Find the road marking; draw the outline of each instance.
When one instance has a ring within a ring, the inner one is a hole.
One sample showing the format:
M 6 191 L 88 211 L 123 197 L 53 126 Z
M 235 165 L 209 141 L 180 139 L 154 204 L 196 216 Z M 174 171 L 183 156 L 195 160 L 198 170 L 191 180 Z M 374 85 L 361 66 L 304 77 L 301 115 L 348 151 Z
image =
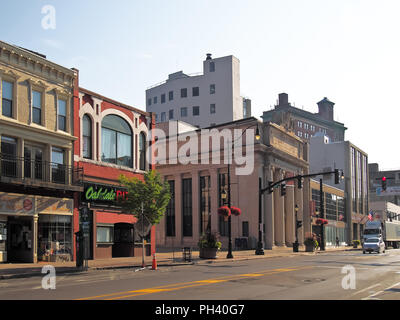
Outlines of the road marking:
M 356 295 L 363 292 L 371 289 L 380 285 L 382 284 L 379 283 L 377 284 L 376 284 L 361 290 L 351 295 L 352 296 Z
M 376 296 L 387 291 L 388 291 L 394 287 L 399 286 L 400 284 L 400 282 L 399 282 L 397 283 L 396 283 L 391 286 L 390 286 L 383 290 L 377 292 L 361 300 L 368 300 L 372 298 L 379 300 L 382 300 L 374 297 Z
M 194 281 L 183 283 L 179 283 L 156 287 L 129 291 L 112 293 L 77 299 L 75 300 L 85 300 L 96 299 L 96 300 L 101 298 L 109 300 L 123 299 L 125 298 L 148 294 L 178 290 L 179 290 L 191 287 L 196 287 L 200 286 L 209 285 L 235 280 L 246 277 L 254 277 L 255 274 L 240 274 L 238 275 L 231 275 L 218 278 Z M 291 268 L 270 269 L 256 273 L 261 276 L 272 275 L 279 273 L 285 272 L 289 272 L 299 270 L 312 268 L 312 266 L 307 266 L 303 267 Z

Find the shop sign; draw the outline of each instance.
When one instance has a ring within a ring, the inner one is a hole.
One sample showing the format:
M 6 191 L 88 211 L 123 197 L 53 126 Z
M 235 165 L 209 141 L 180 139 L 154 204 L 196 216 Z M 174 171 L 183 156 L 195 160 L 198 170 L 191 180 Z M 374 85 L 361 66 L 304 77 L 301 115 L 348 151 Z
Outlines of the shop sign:
M 31 215 L 35 213 L 35 196 L 13 194 L 0 192 L 0 212 L 12 215 Z
M 111 204 L 116 202 L 117 200 L 122 199 L 127 195 L 127 191 L 115 187 L 111 187 L 96 185 L 85 185 L 82 202 L 99 203 L 106 203 Z
M 52 198 L 48 197 L 37 197 L 37 212 L 43 214 L 73 214 L 73 199 Z

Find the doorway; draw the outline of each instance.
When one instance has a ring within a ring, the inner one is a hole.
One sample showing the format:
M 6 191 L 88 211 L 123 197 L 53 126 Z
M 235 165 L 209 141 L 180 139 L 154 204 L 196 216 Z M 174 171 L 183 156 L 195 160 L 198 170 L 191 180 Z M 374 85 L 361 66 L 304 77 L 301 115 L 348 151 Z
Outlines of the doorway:
M 8 262 L 13 262 L 26 263 L 33 262 L 33 254 L 32 223 L 32 217 L 9 217 L 7 229 L 8 229 L 7 254 L 7 258 Z
M 24 145 L 24 177 L 33 179 L 42 180 L 43 178 L 43 148 L 37 146 L 29 145 Z

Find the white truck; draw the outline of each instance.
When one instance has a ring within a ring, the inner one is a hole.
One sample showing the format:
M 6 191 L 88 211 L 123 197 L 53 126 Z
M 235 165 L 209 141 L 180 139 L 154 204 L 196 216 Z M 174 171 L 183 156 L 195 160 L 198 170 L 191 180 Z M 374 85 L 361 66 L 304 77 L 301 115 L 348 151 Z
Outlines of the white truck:
M 364 242 L 371 237 L 382 238 L 385 243 L 386 247 L 400 248 L 400 221 L 392 221 L 394 222 L 377 220 L 375 221 L 368 221 L 365 226 L 363 238 Z

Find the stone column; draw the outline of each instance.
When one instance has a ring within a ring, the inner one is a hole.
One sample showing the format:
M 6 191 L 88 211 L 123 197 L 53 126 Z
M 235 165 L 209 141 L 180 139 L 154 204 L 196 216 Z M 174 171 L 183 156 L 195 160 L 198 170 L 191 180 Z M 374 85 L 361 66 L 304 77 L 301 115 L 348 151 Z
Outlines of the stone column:
M 273 193 L 270 194 L 267 190 L 263 195 L 264 212 L 263 213 L 264 221 L 265 225 L 264 244 L 265 249 L 273 249 L 274 245 L 274 198 Z M 274 177 L 273 169 L 269 166 L 265 168 L 265 177 L 263 185 L 263 189 L 267 186 L 269 181 L 273 181 L 273 175 Z
M 181 246 L 183 242 L 182 231 L 182 176 L 180 173 L 174 175 L 175 179 L 175 227 L 176 229 L 174 245 L 176 245 Z
M 219 201 L 218 196 L 219 198 L 218 183 L 218 170 L 214 168 L 210 168 L 210 176 L 211 182 L 210 180 L 211 187 L 210 185 L 211 203 L 211 231 L 214 232 L 218 232 L 218 215 L 217 210 L 218 212 Z
M 274 205 L 274 236 L 275 245 L 280 246 L 284 246 L 285 242 L 285 231 L 284 208 L 284 198 L 280 194 L 280 189 L 278 188 L 273 191 Z M 275 169 L 274 182 L 283 179 L 282 169 Z
M 192 174 L 192 232 L 193 246 L 196 246 L 199 239 L 200 221 L 200 198 L 199 200 L 200 193 L 200 189 L 199 191 L 200 184 L 199 171 L 194 171 Z
M 295 241 L 295 230 L 294 223 L 295 225 L 295 221 L 294 194 L 294 188 L 293 181 L 292 183 L 287 185 L 286 192 L 286 194 L 284 198 L 285 208 L 285 241 L 287 246 L 292 247 L 292 246 Z

